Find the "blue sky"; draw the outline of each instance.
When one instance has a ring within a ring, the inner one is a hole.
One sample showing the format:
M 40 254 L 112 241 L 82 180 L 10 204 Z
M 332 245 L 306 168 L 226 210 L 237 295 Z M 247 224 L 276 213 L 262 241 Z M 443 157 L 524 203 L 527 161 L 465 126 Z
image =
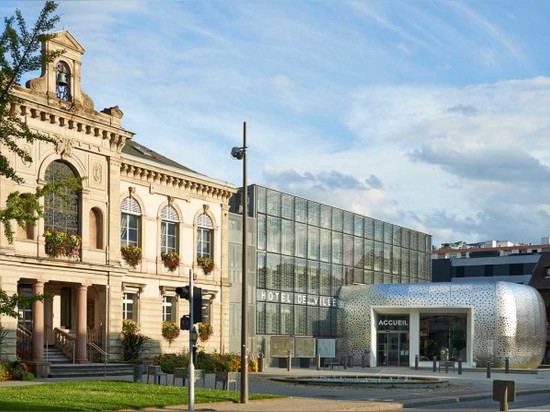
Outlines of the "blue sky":
M 550 233 L 550 144 L 550 55 L 548 51 L 550 4 L 545 0 L 499 1 L 132 1 L 80 1 L 59 1 L 60 28 L 68 29 L 86 49 L 82 69 L 83 90 L 94 100 L 96 109 L 118 105 L 124 113 L 123 126 L 136 134 L 133 139 L 197 171 L 239 186 L 242 181 L 242 164 L 229 158 L 231 147 L 242 144 L 242 122 L 248 122 L 248 183 L 256 183 L 429 233 L 435 245 L 461 240 L 472 242 L 494 239 L 537 244 Z M 7 17 L 19 6 L 29 23 L 34 21 L 44 2 L 1 1 L 0 14 Z

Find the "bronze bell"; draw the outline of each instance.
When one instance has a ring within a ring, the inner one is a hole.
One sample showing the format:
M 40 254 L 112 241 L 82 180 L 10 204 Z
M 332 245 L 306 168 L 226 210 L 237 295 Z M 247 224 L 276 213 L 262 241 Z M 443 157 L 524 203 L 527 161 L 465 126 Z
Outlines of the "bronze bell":
M 68 84 L 67 74 L 63 72 L 58 72 L 57 75 L 57 81 L 58 85 L 65 86 L 69 85 Z

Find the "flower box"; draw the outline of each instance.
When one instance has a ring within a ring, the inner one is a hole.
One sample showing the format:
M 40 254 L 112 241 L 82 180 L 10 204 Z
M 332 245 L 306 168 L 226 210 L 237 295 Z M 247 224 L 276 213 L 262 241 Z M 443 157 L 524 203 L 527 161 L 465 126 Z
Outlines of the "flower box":
M 166 268 L 171 272 L 175 271 L 179 266 L 180 262 L 180 258 L 178 253 L 176 252 L 162 252 L 161 255 L 162 260 Z
M 197 260 L 198 265 L 202 268 L 204 274 L 207 275 L 214 270 L 215 266 L 214 262 L 211 258 L 207 257 L 198 257 Z
M 130 266 L 135 269 L 142 259 L 142 250 L 140 247 L 132 245 L 133 246 L 125 246 L 121 248 L 121 254 L 126 263 Z
M 51 231 L 47 230 L 44 234 L 45 240 L 45 251 L 48 256 L 55 258 L 62 256 L 66 256 L 71 258 L 80 256 L 81 244 L 81 240 L 80 236 L 73 234 L 55 230 Z

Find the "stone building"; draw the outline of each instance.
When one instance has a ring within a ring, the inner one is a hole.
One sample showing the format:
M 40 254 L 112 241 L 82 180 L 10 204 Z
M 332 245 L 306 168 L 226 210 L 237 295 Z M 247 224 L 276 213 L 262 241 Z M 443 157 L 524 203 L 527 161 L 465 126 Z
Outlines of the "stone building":
M 236 189 L 231 185 L 193 171 L 134 142 L 132 133 L 121 126 L 123 112 L 116 106 L 97 111 L 93 101 L 82 89 L 81 76 L 83 48 L 68 31 L 62 30 L 44 43 L 44 50 L 64 50 L 63 54 L 45 66 L 40 77 L 27 82 L 26 87 L 16 86 L 13 92 L 21 100 L 13 108 L 31 128 L 52 137 L 55 142 L 20 142 L 20 148 L 31 154 L 34 162 L 26 163 L 14 155 L 9 160 L 25 183 L 19 185 L 6 178 L 0 179 L 0 204 L 4 205 L 10 192 L 33 193 L 37 186 L 61 177 L 86 177 L 80 190 L 70 194 L 75 200 L 74 204 L 62 203 L 57 195 L 44 198 L 45 216 L 35 226 L 17 230 L 15 242 L 9 243 L 4 233 L 0 233 L 0 287 L 9 294 L 46 293 L 47 299 L 21 311 L 22 318 L 18 320 L 2 316 L 0 323 L 10 333 L 0 355 L 3 359 L 13 359 L 17 355 L 39 364 L 44 361 L 45 347 L 56 345 L 65 349 L 74 362 L 82 363 L 94 360 L 98 348 L 108 353 L 110 360 L 121 359 L 119 339 L 123 319 L 137 321 L 140 332 L 154 339 L 150 354 L 180 351 L 187 346 L 188 334 L 183 332 L 170 346 L 160 333 L 163 320 L 178 321 L 181 316 L 188 313 L 188 301 L 178 298 L 174 288 L 188 284 L 190 270 L 194 270 L 196 286 L 203 287 L 203 313 L 214 328 L 213 336 L 205 345 L 208 349 L 222 351 L 227 345 L 227 308 L 229 304 L 227 268 L 228 201 Z M 43 234 L 60 232 L 81 237 L 81 247 L 77 244 L 75 256 L 54 256 L 51 246 L 47 253 L 46 243 L 54 239 Z M 134 268 L 121 257 L 121 247 L 133 245 L 142 248 L 142 259 Z M 167 269 L 161 257 L 161 252 L 176 252 L 181 260 L 173 272 Z M 207 275 L 196 265 L 199 256 L 212 257 L 216 268 Z

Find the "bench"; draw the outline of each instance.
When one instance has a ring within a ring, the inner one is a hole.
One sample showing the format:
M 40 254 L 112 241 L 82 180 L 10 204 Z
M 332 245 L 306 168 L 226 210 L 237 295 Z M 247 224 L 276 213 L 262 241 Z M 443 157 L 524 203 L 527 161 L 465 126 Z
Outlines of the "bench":
M 173 379 L 173 385 L 177 384 L 176 383 L 176 379 L 182 379 L 182 386 L 185 386 L 186 380 L 189 379 L 189 368 L 174 368 Z M 195 382 L 202 380 L 202 386 L 205 387 L 205 371 L 201 369 L 195 369 L 194 372 L 195 378 Z
M 324 362 L 324 367 L 326 368 L 330 367 L 331 370 L 334 370 L 334 367 L 337 366 L 339 370 L 341 366 L 341 363 L 336 359 L 325 359 Z
M 161 382 L 161 377 L 163 377 L 164 375 L 165 380 L 165 384 L 167 384 L 167 374 L 161 371 L 161 366 L 159 365 L 148 365 L 147 368 L 147 383 L 149 383 L 149 379 L 152 375 L 153 381 L 153 383 L 160 384 Z
M 231 372 L 219 371 L 215 373 L 215 389 L 217 388 L 217 384 L 218 382 L 222 383 L 223 389 L 225 390 L 229 390 L 230 383 L 234 383 L 235 390 L 237 390 L 237 376 L 240 374 L 237 372 Z
M 444 360 L 439 362 L 439 372 L 441 372 L 441 370 L 442 366 L 445 370 L 448 370 L 448 368 L 452 368 L 453 370 L 453 374 L 455 371 L 455 362 L 453 361 L 446 361 Z

